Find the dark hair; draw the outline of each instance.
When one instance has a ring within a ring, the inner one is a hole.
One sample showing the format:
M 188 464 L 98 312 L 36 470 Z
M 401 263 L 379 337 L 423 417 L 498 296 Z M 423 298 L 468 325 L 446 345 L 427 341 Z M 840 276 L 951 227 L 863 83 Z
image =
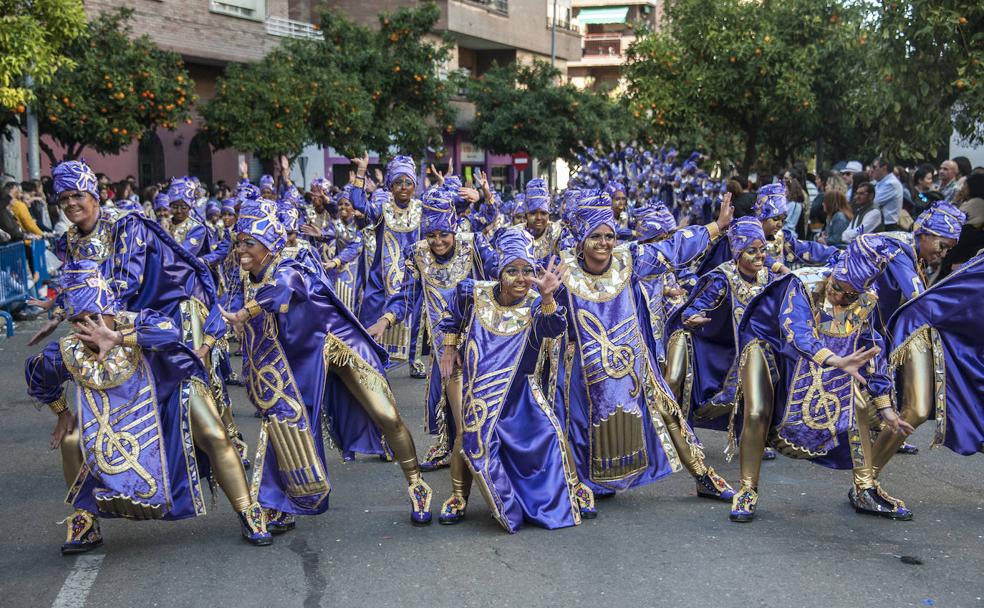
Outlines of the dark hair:
M 966 176 L 970 174 L 972 170 L 972 166 L 969 159 L 964 156 L 958 156 L 951 159 L 957 166 L 958 172 L 960 176 Z
M 884 166 L 889 173 L 894 172 L 894 165 L 883 157 L 879 156 L 872 161 L 872 165 L 876 163 L 880 166 Z
M 787 200 L 803 203 L 805 202 L 805 194 L 803 186 L 800 180 L 791 172 L 790 179 L 784 180 L 787 191 Z
M 931 175 L 934 174 L 934 166 L 928 163 L 923 163 L 917 167 L 914 173 L 913 178 L 913 184 L 920 182 L 927 174 Z
M 851 190 L 852 194 L 857 192 L 864 184 L 868 184 L 874 191 L 874 186 L 872 185 L 866 172 L 862 171 L 853 173 L 852 178 L 852 185 Z
M 972 172 L 967 177 L 965 182 L 967 189 L 967 194 L 968 198 L 984 198 L 984 173 Z
M 873 184 L 865 178 L 859 183 L 856 182 L 852 192 L 855 196 L 862 188 L 870 190 L 873 194 L 875 189 Z

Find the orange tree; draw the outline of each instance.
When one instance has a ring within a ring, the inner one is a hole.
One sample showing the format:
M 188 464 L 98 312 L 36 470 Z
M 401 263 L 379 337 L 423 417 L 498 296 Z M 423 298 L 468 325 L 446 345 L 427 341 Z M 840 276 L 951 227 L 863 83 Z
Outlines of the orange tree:
M 761 161 L 784 163 L 821 137 L 839 141 L 850 138 L 858 84 L 863 77 L 862 8 L 839 0 L 795 0 L 748 2 L 741 0 L 669 0 L 666 4 L 666 19 L 661 30 L 642 36 L 630 49 L 626 73 L 631 113 L 649 126 L 651 136 L 687 148 L 696 148 L 749 172 Z
M 950 135 L 954 130 L 974 143 L 984 144 L 984 5 L 978 0 L 887 0 L 873 5 L 870 31 L 866 36 L 871 52 L 866 66 L 870 75 L 870 94 L 864 97 L 869 110 L 863 113 L 867 120 L 861 132 L 867 135 L 871 147 L 898 159 L 934 159 L 947 154 Z
M 195 102 L 194 85 L 179 55 L 161 50 L 146 36 L 130 40 L 128 22 L 132 13 L 131 9 L 118 9 L 100 15 L 88 24 L 87 30 L 67 47 L 66 54 L 74 64 L 73 68 L 62 67 L 48 82 L 36 87 L 37 109 L 40 130 L 66 147 L 65 158 L 75 160 L 87 146 L 102 154 L 116 154 L 150 129 L 161 127 L 172 129 L 181 121 L 189 119 L 189 107 Z M 58 161 L 52 149 L 42 141 L 42 149 L 53 164 Z

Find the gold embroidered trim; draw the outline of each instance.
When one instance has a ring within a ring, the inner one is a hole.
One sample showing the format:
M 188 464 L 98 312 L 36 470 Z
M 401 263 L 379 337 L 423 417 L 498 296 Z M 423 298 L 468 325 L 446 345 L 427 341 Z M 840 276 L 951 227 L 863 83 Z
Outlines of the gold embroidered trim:
M 494 334 L 502 336 L 512 336 L 524 330 L 530 324 L 532 313 L 531 305 L 535 298 L 535 294 L 531 290 L 524 299 L 512 306 L 502 306 L 496 301 L 493 289 L 497 282 L 474 282 L 474 315 L 487 330 Z
M 823 366 L 825 361 L 830 357 L 836 355 L 830 349 L 826 348 L 822 348 L 812 356 L 812 360 L 818 365 Z
M 592 275 L 583 270 L 577 260 L 573 249 L 568 250 L 560 253 L 562 261 L 566 263 L 571 272 L 564 284 L 575 296 L 594 302 L 607 302 L 618 296 L 629 283 L 632 276 L 633 268 L 631 251 L 628 244 L 618 245 L 613 251 L 611 262 L 607 271 L 600 275 Z
M 46 404 L 56 416 L 65 411 L 68 410 L 68 406 L 66 398 L 64 393 L 54 401 Z

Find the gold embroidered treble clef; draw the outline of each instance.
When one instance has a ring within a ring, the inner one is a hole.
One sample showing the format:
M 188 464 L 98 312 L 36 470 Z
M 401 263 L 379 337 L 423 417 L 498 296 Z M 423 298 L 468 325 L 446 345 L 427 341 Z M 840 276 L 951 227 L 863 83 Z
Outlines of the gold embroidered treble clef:
M 586 310 L 579 310 L 577 314 L 580 326 L 593 338 L 598 342 L 601 348 L 600 358 L 603 367 L 607 375 L 612 378 L 619 379 L 629 376 L 633 380 L 632 397 L 638 396 L 640 388 L 639 380 L 634 368 L 635 354 L 631 346 L 614 344 L 609 338 L 608 333 L 599 318 Z

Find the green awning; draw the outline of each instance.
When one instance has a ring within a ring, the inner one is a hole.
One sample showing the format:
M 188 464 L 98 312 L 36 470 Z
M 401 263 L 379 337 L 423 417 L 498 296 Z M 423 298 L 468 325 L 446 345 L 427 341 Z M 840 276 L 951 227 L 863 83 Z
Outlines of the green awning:
M 621 23 L 625 23 L 629 7 L 625 6 L 615 6 L 612 7 L 582 8 L 576 17 L 577 21 L 583 25 Z

